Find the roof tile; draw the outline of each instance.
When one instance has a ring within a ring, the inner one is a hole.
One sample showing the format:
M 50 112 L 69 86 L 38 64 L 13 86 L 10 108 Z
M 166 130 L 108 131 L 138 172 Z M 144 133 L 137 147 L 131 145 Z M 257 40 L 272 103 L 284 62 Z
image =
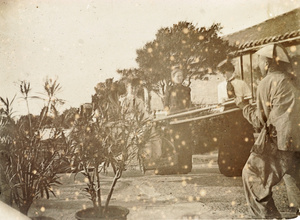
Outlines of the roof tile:
M 296 37 L 300 35 L 300 7 L 291 11 L 278 16 L 253 26 L 223 37 L 226 41 L 227 39 L 231 45 L 239 46 L 239 48 L 246 48 L 272 42 L 277 42 L 275 41 Z

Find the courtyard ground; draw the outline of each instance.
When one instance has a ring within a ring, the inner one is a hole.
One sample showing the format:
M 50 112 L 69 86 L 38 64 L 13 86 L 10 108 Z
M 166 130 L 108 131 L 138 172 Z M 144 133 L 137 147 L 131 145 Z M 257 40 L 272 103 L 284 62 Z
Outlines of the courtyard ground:
M 193 155 L 193 169 L 191 173 L 184 175 L 155 175 L 153 171 L 148 171 L 144 174 L 137 170 L 127 170 L 117 184 L 111 200 L 110 205 L 119 205 L 127 208 L 131 211 L 127 217 L 128 220 L 191 219 L 242 219 L 247 218 L 247 206 L 243 190 L 241 177 L 226 177 L 219 172 L 217 162 L 217 152 L 213 152 L 202 155 Z M 75 219 L 75 213 L 80 210 L 92 206 L 91 202 L 82 190 L 85 186 L 83 177 L 79 175 L 74 179 L 74 175 L 66 174 L 61 174 L 61 180 L 63 184 L 55 189 L 56 196 L 49 199 L 40 199 L 35 202 L 29 212 L 29 216 L 47 216 L 59 220 L 71 220 Z M 284 183 L 283 182 L 274 188 L 274 193 L 275 203 L 281 212 L 287 212 L 288 204 Z M 103 200 L 105 199 L 112 181 L 112 175 L 103 176 L 102 183 L 104 188 L 103 193 Z

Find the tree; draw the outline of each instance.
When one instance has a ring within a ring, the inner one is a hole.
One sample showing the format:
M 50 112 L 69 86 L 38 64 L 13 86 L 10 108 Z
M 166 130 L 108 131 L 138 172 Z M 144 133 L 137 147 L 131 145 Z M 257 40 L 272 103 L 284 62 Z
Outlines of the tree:
M 151 85 L 151 90 L 162 96 L 164 93 L 165 87 L 171 80 L 170 74 L 173 68 L 176 66 L 182 69 L 190 85 L 191 76 L 195 75 L 201 79 L 205 75 L 208 73 L 213 73 L 218 63 L 225 59 L 226 57 L 234 48 L 229 45 L 228 41 L 224 41 L 219 35 L 222 28 L 219 24 L 213 24 L 208 28 L 202 27 L 197 29 L 191 22 L 180 22 L 170 27 L 159 29 L 154 40 L 145 44 L 143 48 L 137 50 L 137 56 L 136 60 L 140 68 L 139 73 L 139 77 Z

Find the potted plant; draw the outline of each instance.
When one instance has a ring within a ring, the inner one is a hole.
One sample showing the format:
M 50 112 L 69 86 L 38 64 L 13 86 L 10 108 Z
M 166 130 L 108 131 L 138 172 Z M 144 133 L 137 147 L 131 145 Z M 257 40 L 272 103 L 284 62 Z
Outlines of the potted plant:
M 55 195 L 53 191 L 53 186 L 60 184 L 57 174 L 60 161 L 63 156 L 63 149 L 66 143 L 63 131 L 60 127 L 53 124 L 53 118 L 57 117 L 58 113 L 56 109 L 57 104 L 63 101 L 56 98 L 56 94 L 60 89 L 60 85 L 54 80 L 46 80 L 44 87 L 46 94 L 46 98 L 41 98 L 46 102 L 39 115 L 35 116 L 30 113 L 29 104 L 29 99 L 38 97 L 29 96 L 30 90 L 30 83 L 22 81 L 20 85 L 20 89 L 27 106 L 27 115 L 23 115 L 19 119 L 13 120 L 11 104 L 7 99 L 2 98 L 0 99 L 4 107 L 1 112 L 1 123 L 0 127 L 1 143 L 2 149 L 6 148 L 5 159 L 5 170 L 6 182 L 10 187 L 12 197 L 10 201 L 6 201 L 9 205 L 13 202 L 22 213 L 27 215 L 30 208 L 33 202 L 40 197 L 44 197 L 49 198 L 50 194 Z
M 125 219 L 130 210 L 123 207 L 115 206 L 109 206 L 110 200 L 117 182 L 121 177 L 127 166 L 134 160 L 138 160 L 145 142 L 151 137 L 151 126 L 148 119 L 146 119 L 142 113 L 138 111 L 132 112 L 127 111 L 118 101 L 111 96 L 111 86 L 106 82 L 101 85 L 101 88 L 93 99 L 92 105 L 86 105 L 82 107 L 70 136 L 76 149 L 75 154 L 75 160 L 77 165 L 76 170 L 76 174 L 80 173 L 85 176 L 87 186 L 84 190 L 88 193 L 94 207 L 76 212 L 76 219 Z M 102 201 L 101 180 L 102 174 L 106 172 L 109 165 L 114 169 L 114 177 L 108 194 L 105 202 Z

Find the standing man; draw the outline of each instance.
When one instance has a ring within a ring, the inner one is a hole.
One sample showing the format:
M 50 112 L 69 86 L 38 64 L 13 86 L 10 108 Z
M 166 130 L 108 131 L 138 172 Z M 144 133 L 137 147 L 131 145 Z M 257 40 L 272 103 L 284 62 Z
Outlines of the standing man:
M 183 86 L 184 77 L 183 70 L 179 68 L 174 68 L 171 73 L 171 77 L 173 85 L 168 87 L 164 99 L 164 103 L 165 109 L 168 113 L 173 114 L 183 110 L 187 110 L 191 104 L 191 89 L 187 86 Z M 171 136 L 171 140 L 178 154 L 178 169 L 173 172 L 182 174 L 186 174 L 192 171 L 192 146 L 190 134 L 191 133 L 189 124 L 177 124 L 175 125 L 169 125 L 169 131 Z
M 125 115 L 131 120 L 137 117 L 144 120 L 150 119 L 152 116 L 148 114 L 146 110 L 146 106 L 142 98 L 138 94 L 140 88 L 142 87 L 140 78 L 132 77 L 127 80 L 126 84 L 126 88 L 127 92 L 125 97 L 121 101 L 122 110 Z M 144 158 L 149 160 L 149 159 L 153 161 L 161 157 L 162 152 L 161 151 L 161 140 L 159 136 L 155 130 L 152 126 L 151 132 L 151 136 L 145 145 L 141 152 Z M 144 124 L 145 128 L 149 124 Z M 132 163 L 134 166 L 134 161 Z
M 287 71 L 287 67 L 289 64 L 289 58 L 285 50 L 281 45 L 273 44 L 260 49 L 257 53 L 259 55 L 258 64 L 264 78 L 257 87 L 257 95 L 256 106 L 245 104 L 241 98 L 235 99 L 237 105 L 243 109 L 243 116 L 255 127 L 262 129 L 252 149 L 249 157 L 243 170 L 242 176 L 246 198 L 249 206 L 250 215 L 255 218 L 281 218 L 281 215 L 274 203 L 272 196 L 272 188 L 283 179 L 286 185 L 289 202 L 289 206 L 294 208 L 295 212 L 299 213 L 300 201 L 300 186 L 299 169 L 300 159 L 299 155 L 300 147 L 300 97 L 299 88 L 295 87 Z
M 218 86 L 218 101 L 219 103 L 223 103 L 228 100 L 237 97 L 249 97 L 251 96 L 251 92 L 247 84 L 242 80 L 236 78 L 235 74 L 235 70 L 234 66 L 229 59 L 227 59 L 223 61 L 218 65 L 218 70 L 222 73 L 226 81 L 221 82 Z

